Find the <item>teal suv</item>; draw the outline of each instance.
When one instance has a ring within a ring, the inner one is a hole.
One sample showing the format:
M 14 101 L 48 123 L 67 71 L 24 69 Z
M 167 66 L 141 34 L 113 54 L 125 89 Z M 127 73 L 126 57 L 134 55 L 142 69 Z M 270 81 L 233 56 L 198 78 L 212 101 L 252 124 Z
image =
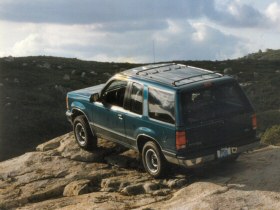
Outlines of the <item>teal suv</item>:
M 113 76 L 107 83 L 67 93 L 67 118 L 72 123 L 76 140 L 80 147 L 89 150 L 94 148 L 98 149 L 97 144 L 98 137 L 121 144 L 126 147 L 139 151 L 146 171 L 155 178 L 163 176 L 168 163 L 178 164 L 187 167 L 192 167 L 216 160 L 235 160 L 240 153 L 258 147 L 259 141 L 256 137 L 257 122 L 254 110 L 248 99 L 234 78 L 203 69 L 174 63 L 156 64 L 139 67 L 124 71 Z

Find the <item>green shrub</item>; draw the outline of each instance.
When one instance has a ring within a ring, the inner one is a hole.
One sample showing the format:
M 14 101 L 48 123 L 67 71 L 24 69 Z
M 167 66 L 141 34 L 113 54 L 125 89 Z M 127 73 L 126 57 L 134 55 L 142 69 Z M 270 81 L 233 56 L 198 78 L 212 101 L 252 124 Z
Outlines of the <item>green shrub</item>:
M 280 145 L 280 125 L 275 125 L 270 128 L 266 130 L 261 139 L 262 143 L 276 145 Z

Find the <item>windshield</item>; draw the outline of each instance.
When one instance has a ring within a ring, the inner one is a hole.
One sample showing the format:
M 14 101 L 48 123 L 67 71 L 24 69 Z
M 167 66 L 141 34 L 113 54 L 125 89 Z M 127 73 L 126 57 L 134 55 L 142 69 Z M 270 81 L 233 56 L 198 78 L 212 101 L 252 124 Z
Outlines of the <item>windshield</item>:
M 191 124 L 214 119 L 224 118 L 230 115 L 239 113 L 243 113 L 251 107 L 247 99 L 238 85 L 230 83 L 225 85 L 214 86 L 190 92 L 183 92 L 181 96 L 183 116 L 183 121 L 187 124 Z

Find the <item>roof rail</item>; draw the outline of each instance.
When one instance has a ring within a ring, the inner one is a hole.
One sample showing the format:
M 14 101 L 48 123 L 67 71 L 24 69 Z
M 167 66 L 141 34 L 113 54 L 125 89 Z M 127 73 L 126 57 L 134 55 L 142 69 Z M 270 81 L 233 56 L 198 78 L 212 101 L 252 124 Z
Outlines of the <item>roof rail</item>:
M 149 68 L 141 70 L 139 70 L 136 74 L 136 75 L 140 75 L 138 74 L 141 73 L 145 71 L 147 71 L 158 68 L 166 67 L 174 65 L 177 65 L 174 63 L 168 63 L 168 64 L 160 66 L 156 66 Z
M 196 77 L 200 77 L 202 78 L 203 76 L 210 75 L 215 75 L 215 79 L 217 77 L 221 77 L 221 75 L 214 72 L 213 72 L 206 70 L 204 71 L 208 72 L 210 73 L 208 73 L 197 75 L 192 76 L 184 78 L 179 79 L 172 82 L 172 85 L 175 86 L 180 86 L 186 84 L 188 83 L 186 83 L 179 85 L 177 85 L 175 84 L 184 80 L 188 80 Z
M 191 68 L 196 69 L 210 73 L 214 72 L 206 69 L 205 69 L 197 67 L 191 66 L 188 65 L 187 67 Z

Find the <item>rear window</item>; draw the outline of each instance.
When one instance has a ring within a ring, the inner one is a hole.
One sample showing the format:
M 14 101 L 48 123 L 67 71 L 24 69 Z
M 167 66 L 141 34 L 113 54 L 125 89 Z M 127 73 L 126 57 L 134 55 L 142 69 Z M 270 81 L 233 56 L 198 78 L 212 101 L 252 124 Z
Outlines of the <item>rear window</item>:
M 226 85 L 214 86 L 191 92 L 186 92 L 182 93 L 181 98 L 182 103 L 183 119 L 187 124 L 191 124 L 195 123 L 219 118 L 223 118 L 235 114 L 239 114 L 249 110 L 251 106 L 250 105 L 247 99 L 244 95 L 240 87 L 236 84 L 228 84 Z

